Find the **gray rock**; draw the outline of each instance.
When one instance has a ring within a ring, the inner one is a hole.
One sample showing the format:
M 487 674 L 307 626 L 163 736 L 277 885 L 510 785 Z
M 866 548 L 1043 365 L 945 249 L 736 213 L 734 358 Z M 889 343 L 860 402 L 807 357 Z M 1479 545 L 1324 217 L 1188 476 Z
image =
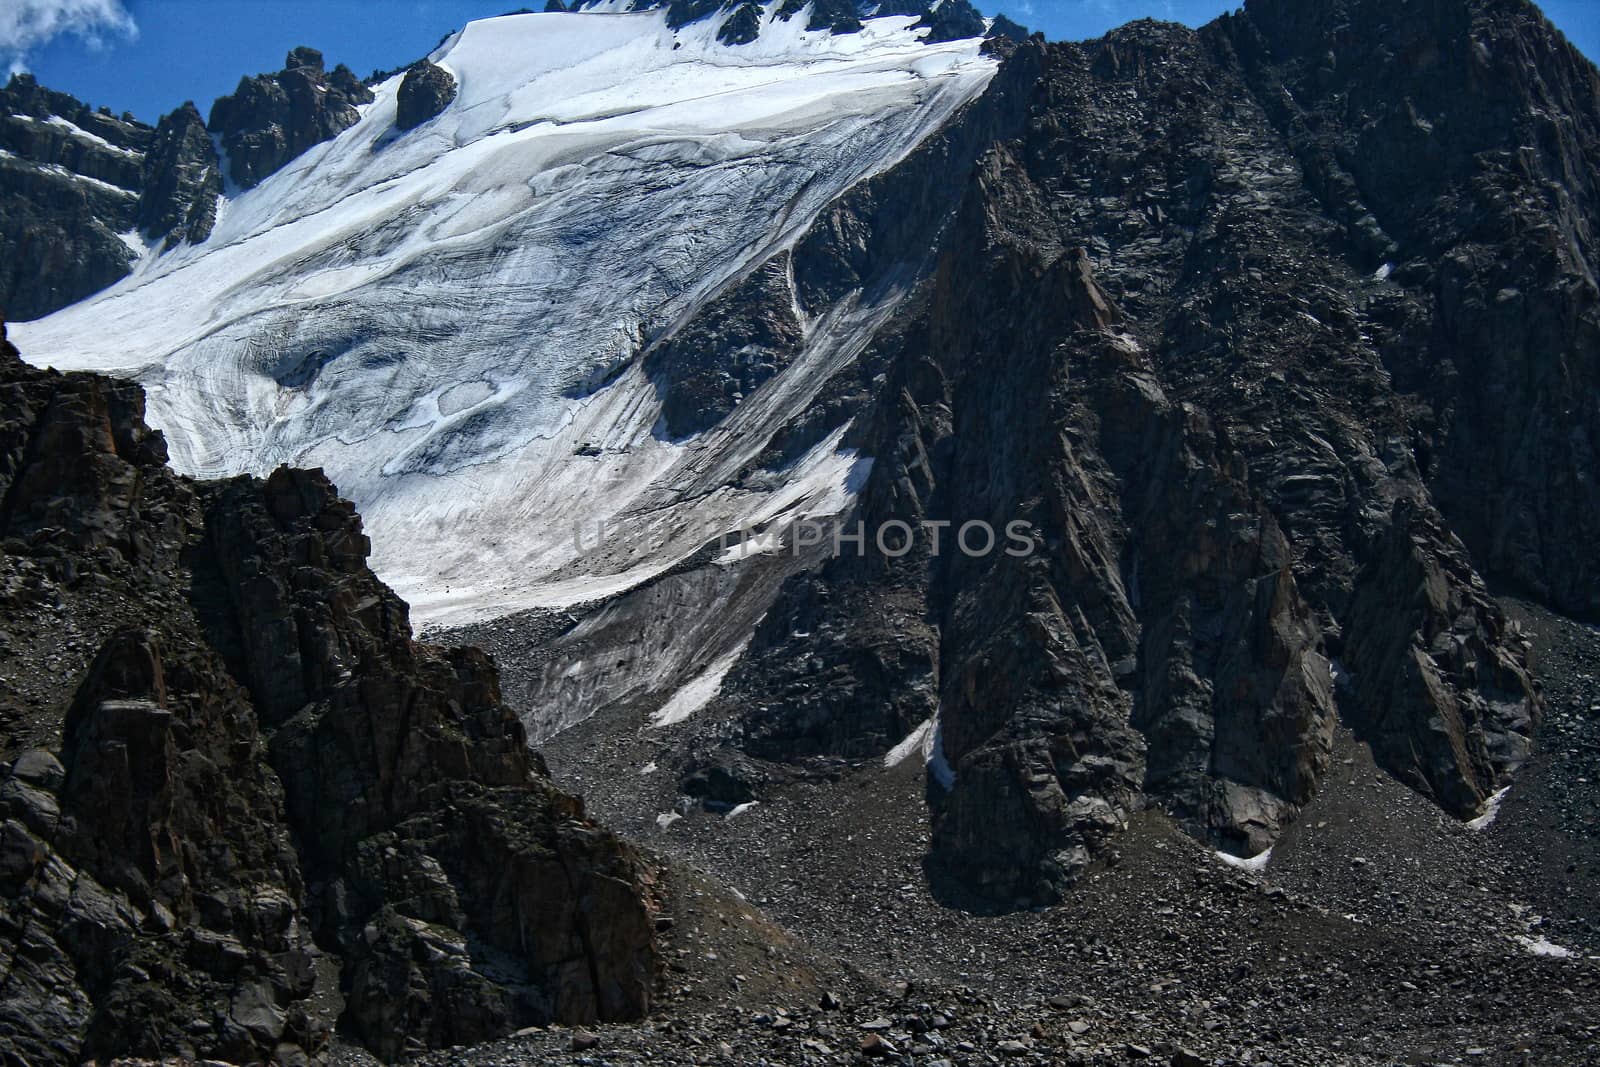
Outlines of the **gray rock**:
M 228 161 L 229 176 L 239 187 L 251 187 L 312 147 L 335 136 L 359 120 L 358 105 L 372 102 L 372 92 L 343 65 L 325 73 L 320 52 L 300 46 L 289 53 L 281 72 L 242 78 L 233 94 L 219 98 L 212 106 L 206 129 L 219 137 Z
M 58 789 L 65 777 L 65 771 L 56 755 L 48 750 L 32 749 L 19 754 L 12 763 L 11 776 L 23 782 L 49 790 Z
M 410 68 L 402 81 L 397 97 L 396 126 L 402 130 L 410 130 L 435 117 L 443 111 L 456 96 L 456 81 L 449 72 L 427 60 L 423 60 Z

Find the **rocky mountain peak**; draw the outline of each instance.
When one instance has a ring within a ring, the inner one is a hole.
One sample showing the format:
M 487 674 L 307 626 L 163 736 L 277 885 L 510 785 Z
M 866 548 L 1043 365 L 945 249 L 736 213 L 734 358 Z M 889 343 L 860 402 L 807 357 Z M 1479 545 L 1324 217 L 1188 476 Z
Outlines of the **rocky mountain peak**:
M 455 98 L 456 81 L 449 72 L 427 60 L 423 60 L 408 70 L 399 87 L 396 105 L 396 126 L 402 130 L 409 130 L 438 115 Z
M 285 71 L 302 68 L 306 68 L 319 73 L 324 70 L 324 60 L 323 55 L 319 50 L 306 46 L 297 46 L 288 53 L 284 65 Z
M 281 72 L 242 78 L 234 94 L 219 98 L 212 107 L 206 129 L 218 137 L 227 159 L 228 177 L 241 188 L 250 188 L 313 146 L 330 139 L 359 120 L 358 106 L 374 100 L 371 91 L 343 64 L 326 73 L 321 52 L 302 46 L 291 51 Z

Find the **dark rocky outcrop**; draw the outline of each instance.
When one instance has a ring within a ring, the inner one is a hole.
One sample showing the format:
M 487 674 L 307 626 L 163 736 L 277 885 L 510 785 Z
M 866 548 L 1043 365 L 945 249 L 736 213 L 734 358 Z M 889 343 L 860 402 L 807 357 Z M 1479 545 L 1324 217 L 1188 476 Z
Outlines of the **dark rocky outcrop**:
M 288 54 L 283 71 L 243 78 L 232 95 L 219 98 L 213 105 L 206 128 L 218 137 L 227 159 L 228 177 L 240 187 L 249 188 L 316 145 L 332 138 L 359 120 L 357 105 L 373 102 L 372 92 L 343 64 L 326 73 L 321 52 L 300 46 Z
M 1227 19 L 1218 26 L 1326 214 L 1350 232 L 1365 268 L 1390 264 L 1392 286 L 1372 314 L 1381 360 L 1411 401 L 1419 465 L 1450 524 L 1488 576 L 1583 618 L 1600 619 L 1600 571 L 1590 547 L 1600 530 L 1600 398 L 1592 387 L 1600 373 L 1600 313 L 1595 269 L 1600 239 L 1600 105 L 1600 75 L 1530 3 L 1433 2 L 1400 9 L 1358 0 L 1314 7 L 1275 0 L 1254 0 L 1245 19 Z
M 85 296 L 126 276 L 134 254 L 119 235 L 133 230 L 142 178 L 142 157 L 153 135 L 147 126 L 96 112 L 71 97 L 42 88 L 30 75 L 15 75 L 0 93 L 0 226 L 0 304 L 13 319 L 34 318 Z
M 1247 855 L 1268 846 L 1326 775 L 1335 717 L 1353 726 L 1384 768 L 1461 818 L 1472 817 L 1526 757 L 1539 709 L 1524 642 L 1487 592 L 1490 581 L 1592 616 L 1597 370 L 1594 170 L 1600 159 L 1598 75 L 1526 4 L 1449 0 L 1406 6 L 1258 1 L 1201 31 L 1144 21 L 1084 45 L 997 46 L 1009 60 L 971 116 L 1016 98 L 1027 112 L 971 141 L 947 142 L 953 161 L 976 159 L 954 219 L 927 199 L 948 194 L 918 155 L 831 207 L 793 250 L 794 293 L 809 315 L 865 293 L 932 245 L 913 296 L 865 350 L 855 373 L 879 383 L 850 440 L 876 461 L 857 508 L 869 546 L 790 579 L 723 691 L 742 721 L 741 748 L 770 761 L 879 754 L 930 717 L 937 720 L 931 867 L 962 898 L 1004 905 L 1050 900 L 1112 848 L 1123 818 L 1140 805 L 1159 805 L 1216 846 Z M 952 551 L 953 533 L 969 520 L 1026 522 L 1031 555 Z M 888 522 L 946 524 L 939 553 L 925 534 L 905 556 L 874 551 L 872 532 Z
M 423 60 L 411 68 L 406 74 L 399 88 L 397 98 L 396 125 L 403 130 L 409 130 L 439 115 L 455 97 L 456 82 L 449 72 L 427 60 Z
M 991 19 L 986 36 L 991 37 L 1005 37 L 1017 42 L 1025 41 L 1031 35 L 1026 27 L 1003 14 L 998 14 Z
M 174 245 L 181 241 L 198 244 L 208 237 L 215 222 L 218 198 L 223 190 L 220 162 L 200 114 L 191 101 L 161 119 L 145 157 L 143 185 L 136 216 L 138 228 L 151 239 Z
M 194 484 L 167 471 L 162 438 L 144 428 L 139 387 L 88 375 L 61 375 L 27 367 L 0 341 L 0 597 L 8 632 L 0 647 L 0 784 L 0 951 L 9 979 L 0 1018 L 0 1054 L 39 1065 L 125 1055 L 293 1063 L 320 1053 L 335 1021 L 385 1059 L 501 1035 L 528 1024 L 636 1018 L 648 1009 L 655 980 L 652 869 L 617 838 L 585 819 L 581 802 L 556 790 L 500 696 L 494 665 L 477 650 L 435 648 L 412 641 L 405 606 L 371 574 L 359 518 L 320 473 L 282 469 L 268 479 Z M 313 994 L 342 970 L 343 1016 L 331 1020 Z
M 718 40 L 727 45 L 738 45 L 747 44 L 757 39 L 760 29 L 761 10 L 756 4 L 747 2 L 739 5 L 720 26 L 718 32 Z
M 927 0 L 892 0 L 878 8 L 878 13 L 886 15 L 920 15 L 917 25 L 929 29 L 923 39 L 929 43 L 985 36 L 985 20 L 978 10 L 965 0 L 952 0 L 936 5 Z
M 13 319 L 38 318 L 124 278 L 138 254 L 126 238 L 139 235 L 152 242 L 202 241 L 209 234 L 221 185 L 215 152 L 191 104 L 170 114 L 154 130 L 126 115 L 119 118 L 42 87 L 29 75 L 15 75 L 0 93 L 0 171 L 0 304 Z
M 859 8 L 855 0 L 808 0 L 811 9 L 807 24 L 807 30 L 827 30 L 831 33 L 840 34 L 859 32 L 861 25 Z M 787 0 L 779 9 L 779 17 L 786 18 L 792 17 L 807 5 L 792 0 Z
M 662 398 L 662 432 L 674 440 L 704 431 L 726 417 L 742 399 L 786 367 L 801 349 L 802 330 L 796 314 L 787 254 L 779 254 L 710 302 L 685 328 L 675 331 L 668 340 L 646 353 L 644 364 Z

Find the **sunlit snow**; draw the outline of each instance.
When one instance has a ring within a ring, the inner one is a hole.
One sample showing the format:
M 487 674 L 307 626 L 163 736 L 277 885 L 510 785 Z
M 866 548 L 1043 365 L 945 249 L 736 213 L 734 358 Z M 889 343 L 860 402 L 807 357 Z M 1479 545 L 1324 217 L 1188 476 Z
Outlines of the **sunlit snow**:
M 902 763 L 914 753 L 920 753 L 925 761 L 931 757 L 936 723 L 934 718 L 930 717 L 914 729 L 884 756 L 884 767 L 893 768 Z
M 922 45 L 911 16 L 869 20 L 857 35 L 805 31 L 805 16 L 776 22 L 773 5 L 757 42 L 733 48 L 716 43 L 717 17 L 672 32 L 663 12 L 516 15 L 470 23 L 431 56 L 458 79 L 459 96 L 439 117 L 403 134 L 394 125 L 398 76 L 379 86 L 357 125 L 247 191 L 228 196 L 209 240 L 143 258 L 132 277 L 82 303 L 13 330 L 20 348 L 39 363 L 135 376 L 148 387 L 150 421 L 167 432 L 175 466 L 200 477 L 266 472 L 281 463 L 322 467 L 361 508 L 374 543 L 374 565 L 428 624 L 449 623 L 606 597 L 664 572 L 719 533 L 785 513 L 822 516 L 845 506 L 868 461 L 840 448 L 838 432 L 767 485 L 738 484 L 766 443 L 860 347 L 893 307 L 846 302 L 807 324 L 806 348 L 784 372 L 747 397 L 724 425 L 684 442 L 655 434 L 660 405 L 636 358 L 644 344 L 676 327 L 725 283 L 795 240 L 826 205 L 855 183 L 894 164 L 987 84 L 995 65 L 974 40 Z
M 652 717 L 652 725 L 659 727 L 671 725 L 684 721 L 711 701 L 719 691 L 723 680 L 741 656 L 748 644 L 748 639 L 712 662 L 706 669 L 673 695 Z
M 1518 935 L 1514 939 L 1525 951 L 1532 955 L 1556 958 L 1571 958 L 1574 954 L 1571 950 L 1550 941 L 1542 936 L 1535 937 Z

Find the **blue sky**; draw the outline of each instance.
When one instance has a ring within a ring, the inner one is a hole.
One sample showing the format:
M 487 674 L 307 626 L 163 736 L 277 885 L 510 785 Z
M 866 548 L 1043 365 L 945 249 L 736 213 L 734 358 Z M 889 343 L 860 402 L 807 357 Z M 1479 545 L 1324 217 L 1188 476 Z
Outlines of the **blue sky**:
M 403 65 L 429 52 L 442 36 L 470 19 L 494 15 L 522 6 L 543 7 L 541 0 L 35 0 L 0 0 L 0 66 L 30 70 L 46 85 L 151 122 L 187 99 L 194 99 L 205 113 L 215 98 L 232 90 L 241 75 L 279 69 L 288 50 L 303 43 L 323 50 L 329 65 L 344 62 L 360 75 Z M 1220 0 L 977 0 L 985 12 L 1001 11 L 1054 39 L 1085 39 L 1145 15 L 1199 25 L 1238 5 Z M 1591 57 L 1600 56 L 1600 0 L 1549 0 L 1543 6 L 1552 19 Z

